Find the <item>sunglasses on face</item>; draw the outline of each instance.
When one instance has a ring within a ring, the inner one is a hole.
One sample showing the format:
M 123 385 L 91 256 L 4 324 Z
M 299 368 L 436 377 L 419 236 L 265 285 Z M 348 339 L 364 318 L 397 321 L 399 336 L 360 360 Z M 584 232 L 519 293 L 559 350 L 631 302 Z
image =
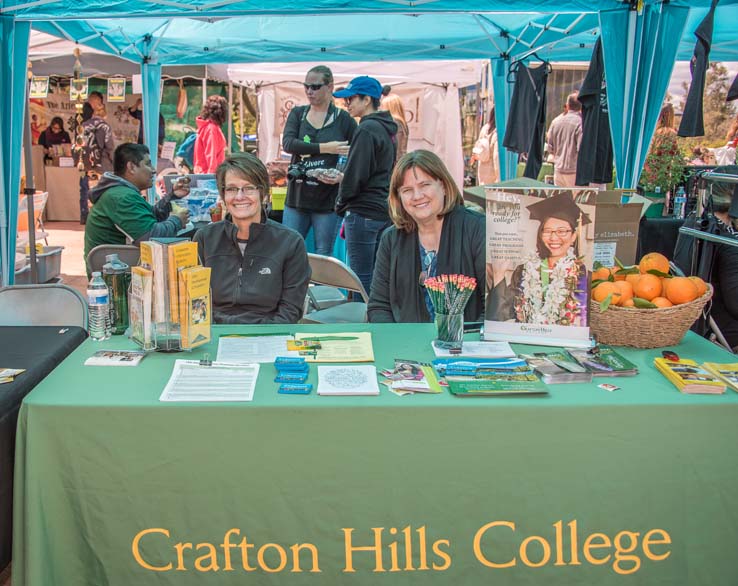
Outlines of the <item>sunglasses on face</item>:
M 307 84 L 303 83 L 303 84 L 305 91 L 309 90 L 315 92 L 319 91 L 319 90 L 327 85 L 327 84 L 323 83 L 319 84 Z

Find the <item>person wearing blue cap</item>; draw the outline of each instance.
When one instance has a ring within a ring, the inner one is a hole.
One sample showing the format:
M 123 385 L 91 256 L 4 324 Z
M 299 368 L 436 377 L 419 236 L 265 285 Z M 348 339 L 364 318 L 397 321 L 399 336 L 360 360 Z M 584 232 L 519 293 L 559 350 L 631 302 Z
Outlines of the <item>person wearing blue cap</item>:
M 391 224 L 388 209 L 389 183 L 395 160 L 397 125 L 388 111 L 379 111 L 382 86 L 376 79 L 368 76 L 360 76 L 352 80 L 347 87 L 334 93 L 335 97 L 344 98 L 346 107 L 351 116 L 360 118 L 359 126 L 353 136 L 349 153 L 336 204 L 336 212 L 344 217 L 346 244 L 349 263 L 366 290 L 370 290 L 377 250 L 382 233 Z

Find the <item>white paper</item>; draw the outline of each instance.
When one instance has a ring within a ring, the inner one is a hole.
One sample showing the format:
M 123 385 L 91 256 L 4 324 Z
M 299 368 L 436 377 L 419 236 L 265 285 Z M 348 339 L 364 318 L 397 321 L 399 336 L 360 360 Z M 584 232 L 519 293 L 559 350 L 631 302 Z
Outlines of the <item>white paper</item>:
M 434 352 L 437 357 L 448 357 L 452 356 L 456 357 L 461 356 L 467 357 L 490 358 L 504 358 L 517 356 L 508 342 L 486 342 L 482 341 L 476 342 L 463 341 L 461 354 L 451 354 L 449 349 L 438 348 L 435 344 L 432 345 Z
M 351 396 L 370 395 L 379 395 L 376 368 L 372 365 L 351 365 L 335 366 L 319 365 L 318 370 L 318 380 L 317 395 L 347 395 Z
M 293 338 L 289 335 L 276 335 L 272 336 L 248 336 L 220 337 L 217 356 L 217 362 L 244 363 L 273 363 L 278 356 L 286 356 L 299 357 L 299 352 L 286 350 L 287 346 L 287 341 Z
M 237 364 L 216 362 L 209 366 L 202 366 L 197 360 L 176 360 L 172 374 L 161 396 L 160 401 L 200 402 L 223 401 L 252 401 L 259 370 L 259 364 Z
M 595 242 L 594 247 L 594 261 L 599 262 L 605 266 L 615 266 L 615 257 L 617 242 Z

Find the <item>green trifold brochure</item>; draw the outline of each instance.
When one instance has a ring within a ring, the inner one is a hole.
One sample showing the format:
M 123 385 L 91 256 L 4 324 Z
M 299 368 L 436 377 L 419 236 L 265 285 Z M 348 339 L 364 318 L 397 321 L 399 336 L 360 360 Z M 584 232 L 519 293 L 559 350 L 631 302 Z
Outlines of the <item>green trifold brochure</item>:
M 456 396 L 511 396 L 534 395 L 548 395 L 547 387 L 532 373 L 529 374 L 499 375 L 493 378 L 476 379 L 469 377 L 459 377 L 447 376 L 446 379 L 450 393 Z

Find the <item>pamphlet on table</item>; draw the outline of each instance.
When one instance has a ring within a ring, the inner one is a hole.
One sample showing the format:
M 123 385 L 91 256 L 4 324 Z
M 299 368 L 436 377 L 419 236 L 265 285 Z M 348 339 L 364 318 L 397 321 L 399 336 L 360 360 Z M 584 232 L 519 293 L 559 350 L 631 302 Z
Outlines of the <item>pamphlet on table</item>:
M 326 334 L 304 332 L 295 334 L 293 343 L 288 343 L 287 350 L 297 350 L 308 362 L 374 362 L 371 332 L 330 333 Z
M 293 339 L 292 334 L 274 335 L 260 335 L 236 334 L 234 335 L 222 335 L 219 339 L 217 358 L 219 362 L 273 363 L 280 356 L 299 357 L 299 352 L 286 350 L 288 341 Z
M 146 355 L 144 351 L 108 350 L 99 350 L 85 360 L 84 365 L 87 366 L 137 366 Z
M 189 402 L 252 401 L 259 370 L 259 364 L 236 364 L 215 362 L 211 364 L 204 364 L 200 361 L 194 360 L 183 360 L 177 359 L 172 374 L 160 397 L 160 401 Z
M 318 380 L 317 395 L 341 395 L 350 396 L 379 395 L 376 368 L 372 365 L 344 365 L 336 366 L 320 365 L 318 369 Z

